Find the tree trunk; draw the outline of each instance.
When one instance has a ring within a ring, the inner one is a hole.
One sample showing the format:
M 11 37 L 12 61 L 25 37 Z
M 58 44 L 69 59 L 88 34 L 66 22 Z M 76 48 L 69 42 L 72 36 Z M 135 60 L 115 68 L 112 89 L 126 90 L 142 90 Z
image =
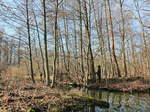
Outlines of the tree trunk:
M 122 23 L 122 28 L 121 32 L 122 40 L 122 47 L 123 57 L 124 71 L 125 77 L 127 77 L 127 71 L 126 58 L 125 45 L 125 22 L 123 12 L 123 4 L 122 0 L 120 0 L 120 8 Z
M 42 60 L 42 67 L 44 74 L 44 78 L 46 78 L 46 73 L 44 65 L 45 65 L 44 60 L 44 56 L 42 48 L 42 46 L 41 42 L 39 29 L 36 17 L 35 12 L 33 11 L 35 22 L 37 34 L 39 47 L 40 48 L 40 52 Z
M 53 69 L 53 75 L 52 80 L 51 87 L 53 87 L 55 82 L 55 78 L 57 73 L 57 67 L 58 53 L 58 19 L 57 21 L 58 17 L 58 7 L 59 5 L 58 0 L 56 0 L 55 14 L 55 21 L 54 32 L 55 46 L 54 58 Z
M 80 22 L 79 20 L 80 24 L 79 22 L 80 32 L 80 48 L 81 62 L 81 76 L 83 76 L 84 77 L 84 81 L 86 81 L 85 77 L 86 79 L 86 77 L 84 75 L 84 64 L 83 51 L 83 38 L 82 31 L 83 33 L 82 29 L 83 31 L 82 26 L 82 11 L 81 7 L 82 9 L 81 4 L 81 0 L 78 0 L 79 8 L 79 16 Z
M 121 77 L 120 71 L 117 59 L 115 51 L 115 39 L 113 29 L 113 25 L 111 11 L 110 2 L 111 1 L 107 0 L 108 9 L 108 13 L 110 25 L 110 32 L 112 39 L 112 54 L 116 65 L 117 71 L 118 78 L 119 77 Z
M 113 59 L 112 58 L 112 54 L 110 42 L 109 29 L 108 24 L 107 11 L 107 5 L 105 0 L 105 12 L 106 22 L 105 20 L 106 24 L 106 30 L 107 36 L 108 48 L 109 52 L 110 64 L 111 71 L 113 76 L 114 76 L 114 68 L 113 70 L 114 66 Z M 110 75 L 109 76 L 110 78 Z
M 30 30 L 29 16 L 28 2 L 28 0 L 26 0 L 26 9 L 27 19 L 26 17 L 27 21 L 27 25 L 28 35 L 28 41 L 29 49 L 30 63 L 31 77 L 33 83 L 35 83 L 34 75 L 33 66 L 32 53 L 31 41 Z
M 49 76 L 50 78 L 49 73 L 49 64 L 48 60 L 49 62 L 48 58 L 48 54 L 47 41 L 47 31 L 46 18 L 46 11 L 45 0 L 43 0 L 43 4 L 44 16 L 44 40 L 45 54 L 45 62 L 46 76 L 46 85 L 49 85 L 50 80 Z
M 91 42 L 91 36 L 90 32 L 89 19 L 88 14 L 86 1 L 84 0 L 84 8 L 83 6 L 84 10 L 84 14 L 85 18 L 84 18 L 86 33 L 86 35 L 88 39 L 88 59 L 89 57 L 88 61 L 89 65 L 89 69 L 90 81 L 91 79 L 93 83 L 94 82 L 96 81 L 95 70 L 94 65 L 94 61 L 92 49 Z

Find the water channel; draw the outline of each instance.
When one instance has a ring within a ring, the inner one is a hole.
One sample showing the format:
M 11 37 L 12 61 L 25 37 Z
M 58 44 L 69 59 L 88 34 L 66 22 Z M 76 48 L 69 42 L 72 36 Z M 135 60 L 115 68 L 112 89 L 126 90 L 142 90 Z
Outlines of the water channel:
M 81 89 L 81 88 L 79 89 L 78 90 L 83 92 L 85 95 L 93 98 L 102 100 L 103 101 L 109 102 L 110 106 L 109 108 L 104 108 L 97 106 L 90 106 L 90 107 L 85 105 L 80 111 L 77 112 L 150 112 L 150 93 L 128 93 L 116 92 L 112 92 L 100 90 L 95 90 Z M 71 112 L 75 112 L 77 111 L 73 111 Z

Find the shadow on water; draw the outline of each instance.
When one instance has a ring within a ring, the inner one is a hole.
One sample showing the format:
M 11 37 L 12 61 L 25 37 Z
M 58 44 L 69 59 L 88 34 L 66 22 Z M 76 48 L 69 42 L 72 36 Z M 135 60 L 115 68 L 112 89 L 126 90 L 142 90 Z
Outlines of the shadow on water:
M 146 93 L 133 93 L 133 94 L 117 92 L 111 92 L 99 90 L 91 90 L 80 88 L 81 89 L 77 88 L 80 92 L 81 90 L 86 96 L 91 97 L 95 99 L 101 100 L 102 101 L 109 102 L 110 107 L 108 108 L 104 108 L 97 105 L 86 105 L 82 106 L 79 104 L 73 107 L 81 107 L 77 110 L 71 109 L 65 112 L 150 112 L 150 94 Z M 68 92 L 70 90 L 69 88 Z

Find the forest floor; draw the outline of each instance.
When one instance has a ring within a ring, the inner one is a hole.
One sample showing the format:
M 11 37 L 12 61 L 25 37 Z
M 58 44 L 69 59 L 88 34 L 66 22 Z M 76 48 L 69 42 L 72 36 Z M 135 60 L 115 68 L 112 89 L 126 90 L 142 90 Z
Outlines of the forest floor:
M 82 104 L 86 103 L 84 102 L 89 102 L 89 106 L 91 102 L 96 104 L 100 106 L 108 108 L 109 107 L 109 103 L 101 101 L 94 99 L 88 98 L 77 91 L 72 92 L 62 91 L 61 89 L 55 88 L 51 88 L 47 86 L 45 86 L 42 82 L 38 81 L 38 82 L 34 84 L 29 80 L 28 79 L 12 78 L 8 77 L 10 78 L 4 78 L 0 79 L 0 112 L 47 112 L 48 109 L 49 111 L 50 112 L 68 112 L 70 111 L 64 109 L 67 109 L 74 108 L 74 107 L 75 106 L 71 107 L 71 106 L 76 104 L 78 105 L 79 103 L 81 108 L 82 107 L 83 108 Z M 77 109 L 79 108 L 75 108 L 76 110 Z
M 32 112 L 31 109 L 35 109 L 38 111 L 32 111 L 35 112 L 47 112 L 48 109 L 49 111 L 50 112 L 66 112 L 66 110 L 64 111 L 59 111 L 65 109 L 67 108 L 65 107 L 71 106 L 70 104 L 74 105 L 75 104 L 79 104 L 81 105 L 83 101 L 88 102 L 89 100 L 89 106 L 92 101 L 93 104 L 93 102 L 103 107 L 107 107 L 110 105 L 106 102 L 98 101 L 95 99 L 88 98 L 78 91 L 68 92 L 56 87 L 57 88 L 51 88 L 47 86 L 40 81 L 36 81 L 38 82 L 34 84 L 29 79 L 15 78 L 10 78 L 5 77 L 5 78 L 0 79 L 0 112 Z M 98 89 L 105 89 L 111 91 L 135 92 L 150 92 L 150 81 L 148 78 L 144 79 L 145 78 L 135 77 L 137 78 L 121 79 L 111 79 L 107 81 L 107 87 L 106 84 L 106 80 L 102 80 L 100 85 L 99 83 L 87 86 L 87 88 Z M 57 85 L 63 87 L 63 85 Z

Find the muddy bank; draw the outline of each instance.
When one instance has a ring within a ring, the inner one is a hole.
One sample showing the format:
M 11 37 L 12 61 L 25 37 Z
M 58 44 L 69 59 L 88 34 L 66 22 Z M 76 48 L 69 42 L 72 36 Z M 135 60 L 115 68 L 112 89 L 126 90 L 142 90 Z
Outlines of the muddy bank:
M 94 89 L 98 90 L 96 89 L 103 90 L 113 92 L 130 92 L 128 93 L 137 92 L 141 92 L 146 93 L 144 92 L 150 93 L 150 80 L 148 77 L 147 79 L 140 77 L 132 77 L 134 78 L 118 79 L 110 79 L 106 80 L 102 79 L 100 83 L 96 83 L 87 85 L 87 86 L 81 84 L 77 84 L 73 83 L 74 84 L 69 84 L 70 86 L 75 87 L 84 87 L 90 89 Z

